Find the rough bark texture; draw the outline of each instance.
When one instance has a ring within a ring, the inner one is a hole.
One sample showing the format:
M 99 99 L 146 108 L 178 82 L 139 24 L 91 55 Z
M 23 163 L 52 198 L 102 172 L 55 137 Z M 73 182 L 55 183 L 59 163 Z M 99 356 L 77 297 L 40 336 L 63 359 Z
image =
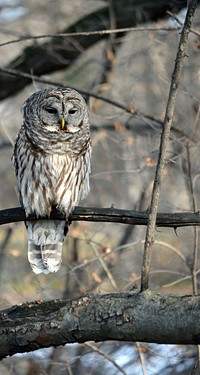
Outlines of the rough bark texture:
M 47 302 L 38 302 L 28 303 L 10 308 L 1 312 L 0 329 L 0 358 L 17 353 L 32 351 L 41 348 L 53 346 L 63 345 L 67 343 L 82 343 L 89 340 L 96 341 L 113 340 L 150 342 L 172 344 L 200 344 L 200 296 L 184 296 L 180 297 L 174 296 L 162 296 L 154 292 L 148 290 L 142 293 L 126 292 L 107 294 L 93 294 L 82 297 L 73 301 L 67 300 L 59 300 Z
M 49 41 L 42 44 L 35 44 L 24 49 L 22 53 L 7 66 L 8 69 L 14 69 L 26 73 L 30 73 L 39 76 L 57 71 L 69 67 L 82 52 L 107 36 L 98 34 L 87 36 L 78 36 L 69 38 L 53 38 Z M 147 0 L 143 1 L 137 0 L 118 0 L 113 2 L 113 9 L 116 21 L 116 28 L 131 27 L 139 23 L 156 20 L 165 16 L 167 10 L 180 9 L 186 5 L 186 1 L 181 2 L 164 0 L 158 2 Z M 64 33 L 70 33 L 84 31 L 105 30 L 110 28 L 110 22 L 109 9 L 106 5 L 105 7 L 81 19 L 73 25 L 61 31 Z M 4 73 L 0 73 L 0 100 L 16 93 L 22 89 L 27 85 L 31 83 L 31 79 L 8 75 Z

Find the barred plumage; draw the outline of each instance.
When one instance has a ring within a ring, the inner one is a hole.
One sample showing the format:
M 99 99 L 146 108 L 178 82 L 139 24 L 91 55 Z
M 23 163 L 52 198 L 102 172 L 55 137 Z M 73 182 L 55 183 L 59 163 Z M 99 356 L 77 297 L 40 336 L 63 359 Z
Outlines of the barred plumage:
M 15 144 L 13 158 L 18 185 L 21 205 L 25 210 L 27 216 L 33 213 L 41 217 L 49 216 L 53 206 L 66 214 L 66 220 L 73 208 L 81 199 L 85 198 L 89 191 L 89 182 L 91 147 L 88 110 L 84 100 L 78 92 L 71 89 L 49 88 L 38 91 L 28 98 L 23 107 L 24 122 L 20 130 Z M 44 273 L 55 272 L 60 268 L 62 257 L 62 244 L 64 240 L 65 221 L 49 220 L 38 220 L 26 223 L 29 237 L 28 246 L 28 258 L 34 273 Z

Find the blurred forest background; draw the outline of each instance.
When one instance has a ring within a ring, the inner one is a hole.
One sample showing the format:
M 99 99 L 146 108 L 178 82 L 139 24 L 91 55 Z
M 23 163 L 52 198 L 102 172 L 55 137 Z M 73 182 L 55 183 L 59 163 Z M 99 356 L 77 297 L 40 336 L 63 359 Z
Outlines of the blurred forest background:
M 167 9 L 175 14 L 183 22 L 186 9 L 184 1 L 147 1 L 50 0 L 0 0 L 0 44 L 25 36 L 46 35 L 69 31 L 75 32 L 123 27 L 137 26 L 138 30 L 98 37 L 93 43 L 87 42 L 95 36 L 83 36 L 79 39 L 70 37 L 31 39 L 0 46 L 0 67 L 18 69 L 33 75 L 45 74 L 44 78 L 87 92 L 86 98 L 91 112 L 91 129 L 93 146 L 91 183 L 91 194 L 81 205 L 96 207 L 111 207 L 144 211 L 149 207 L 168 92 L 180 34 L 180 25 L 167 14 Z M 35 300 L 48 300 L 56 298 L 74 298 L 93 291 L 105 292 L 137 289 L 140 285 L 141 266 L 146 228 L 107 223 L 76 222 L 72 224 L 64 246 L 62 268 L 56 275 L 36 275 L 31 271 L 27 258 L 27 235 L 24 223 L 15 223 L 2 226 L 0 233 L 0 308 L 4 309 L 12 305 Z M 112 342 L 95 344 L 91 343 L 42 350 L 5 359 L 0 364 L 0 374 L 32 375 L 37 374 L 77 374 L 134 374 L 138 375 L 173 374 L 193 374 L 196 352 L 196 347 Z M 159 212 L 180 212 L 198 210 L 200 206 L 200 150 L 199 145 L 200 89 L 200 36 L 191 32 L 188 52 L 178 93 L 173 126 L 171 133 L 159 207 Z M 198 228 L 181 228 L 175 233 L 173 229 L 161 228 L 156 232 L 151 264 L 150 287 L 162 293 L 190 294 L 194 292 L 194 272 L 198 275 L 200 269 Z M 33 79 L 26 82 L 22 77 L 16 78 L 1 71 L 0 80 L 0 209 L 19 206 L 16 182 L 11 161 L 12 147 L 22 122 L 20 109 L 27 97 L 35 91 L 48 85 Z M 44 57 L 39 58 L 41 50 L 49 55 L 55 66 L 51 73 L 48 67 L 49 60 L 43 62 L 44 69 L 41 74 L 38 67 Z M 200 30 L 200 8 L 196 13 L 193 29 Z M 78 21 L 92 15 L 93 24 L 84 24 L 84 30 Z M 88 94 L 99 95 L 119 103 L 119 107 Z M 152 11 L 156 2 L 159 6 L 153 17 Z M 128 21 L 123 23 L 117 18 L 120 14 Z M 109 18 L 100 12 L 106 8 Z M 122 12 L 116 10 L 117 3 Z

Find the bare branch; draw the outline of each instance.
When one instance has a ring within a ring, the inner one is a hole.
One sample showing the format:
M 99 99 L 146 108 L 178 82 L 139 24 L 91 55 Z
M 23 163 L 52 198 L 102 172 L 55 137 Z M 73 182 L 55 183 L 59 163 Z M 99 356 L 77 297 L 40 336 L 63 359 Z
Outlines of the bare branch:
M 153 26 L 151 27 L 126 27 L 117 29 L 99 30 L 92 31 L 74 32 L 53 34 L 35 35 L 26 35 L 21 37 L 17 39 L 10 40 L 6 42 L 2 43 L 0 43 L 0 47 L 6 46 L 12 44 L 21 42 L 29 40 L 34 40 L 50 38 L 65 38 L 82 36 L 89 37 L 93 35 L 106 35 L 119 34 L 129 32 L 137 32 L 145 31 L 143 32 L 156 31 L 168 31 L 176 31 L 181 27 L 161 27 Z M 171 15 L 170 11 L 168 13 Z
M 192 276 L 193 290 L 193 294 L 196 295 L 198 294 L 198 284 L 197 275 L 198 255 L 199 243 L 198 232 L 198 228 L 194 226 L 194 243 L 193 260 L 190 269 Z M 188 143 L 186 146 L 187 158 L 188 168 L 189 186 L 189 190 L 191 197 L 191 206 L 192 210 L 198 209 L 197 208 L 197 206 L 195 197 L 193 180 L 192 175 L 191 161 L 190 152 L 190 147 Z
M 149 217 L 149 211 L 142 212 L 136 211 L 111 208 L 80 207 L 75 207 L 74 211 L 70 216 L 70 221 L 104 222 L 108 222 L 125 224 L 136 225 L 147 225 Z M 189 226 L 200 226 L 200 215 L 199 211 L 195 212 L 190 212 L 168 213 L 158 213 L 156 220 L 156 226 L 161 227 L 170 227 L 175 228 Z M 25 212 L 20 206 L 15 208 L 6 209 L 0 211 L 0 225 L 16 222 L 24 221 L 28 220 L 30 221 L 43 219 L 45 218 L 37 218 L 33 215 L 28 217 L 25 216 Z M 67 218 L 63 214 L 54 209 L 53 208 L 50 218 L 52 220 L 64 220 Z
M 103 351 L 98 348 L 98 347 L 91 343 L 85 343 L 85 346 L 89 347 L 91 349 L 95 352 L 96 352 L 107 360 L 115 366 L 118 370 L 120 372 L 125 375 L 127 375 L 127 374 L 123 369 L 123 368 L 119 366 L 116 362 L 116 361 L 113 360 L 111 356 L 107 354 Z
M 138 353 L 142 369 L 142 371 L 143 375 L 147 375 L 145 363 L 144 357 L 141 346 L 139 342 L 136 342 L 135 345 L 138 351 Z
M 50 73 L 70 67 L 83 51 L 100 41 L 108 37 L 107 30 L 110 29 L 109 20 L 109 10 L 107 4 L 106 5 L 81 18 L 65 29 L 59 34 L 65 34 L 65 37 L 54 37 L 50 40 L 41 44 L 34 42 L 32 46 L 25 47 L 19 54 L 6 68 L 14 69 L 27 73 L 34 72 L 34 74 L 39 76 Z M 116 17 L 116 30 L 130 27 L 134 27 L 139 22 L 155 21 L 165 16 L 168 9 L 173 10 L 173 4 L 169 4 L 169 0 L 164 0 L 157 2 L 152 2 L 150 7 L 149 0 L 141 1 L 123 0 L 113 1 L 114 10 Z M 0 84 L 1 88 L 0 95 L 0 100 L 5 98 L 18 92 L 32 81 L 27 78 L 22 79 L 18 77 L 11 77 L 4 74 L 0 74 Z M 181 8 L 185 6 L 185 0 L 179 5 L 175 4 L 177 8 Z M 74 36 L 70 36 L 66 37 L 66 34 L 74 33 Z M 87 37 L 86 33 L 95 32 Z M 100 35 L 98 30 L 103 31 Z M 77 48 L 77 43 L 81 48 Z M 141 16 L 138 18 L 138 13 Z M 77 34 L 78 30 L 79 36 Z
M 197 272 L 198 258 L 199 240 L 198 227 L 194 227 L 194 241 L 193 260 L 192 265 L 190 268 L 192 276 L 192 280 L 193 292 L 194 295 L 198 295 L 198 278 Z M 194 190 L 194 185 L 192 175 L 191 161 L 190 152 L 190 147 L 189 143 L 187 143 L 186 148 L 187 155 L 188 169 L 189 185 L 189 189 L 191 197 L 191 205 L 193 210 L 195 210 L 197 205 L 196 206 L 196 202 Z M 198 368 L 200 372 L 200 345 L 197 345 L 197 350 Z
M 144 253 L 142 271 L 141 286 L 141 290 L 144 290 L 148 288 L 149 280 L 150 262 L 151 250 L 153 245 L 154 239 L 154 235 L 156 223 L 156 219 L 160 194 L 162 177 L 166 160 L 166 155 L 169 139 L 176 99 L 178 86 L 180 80 L 184 59 L 186 55 L 186 51 L 188 40 L 189 33 L 197 4 L 197 0 L 191 0 L 189 3 L 184 25 L 182 30 L 173 72 L 171 82 L 168 99 L 165 115 L 162 134 L 161 133 L 161 137 L 159 153 L 154 182 L 153 190 L 151 199 L 149 219 L 147 229 L 144 249 Z
M 165 12 L 173 19 L 177 22 L 177 23 L 181 28 L 183 25 L 183 24 L 177 16 L 173 14 L 169 11 Z M 191 34 L 192 33 L 196 35 L 196 36 L 200 36 L 200 32 L 199 32 L 196 30 L 192 28 L 190 30 Z
M 29 79 L 32 81 L 38 82 L 54 86 L 61 87 L 66 87 L 66 85 L 63 85 L 63 83 L 50 80 L 43 77 L 42 78 L 36 75 L 31 74 L 23 72 L 13 69 L 0 67 L 0 72 L 8 74 L 17 77 L 26 78 L 24 79 Z M 132 112 L 129 108 L 122 104 L 114 101 L 108 98 L 106 98 L 100 95 L 83 90 L 72 87 L 70 87 L 70 88 L 78 90 L 81 94 L 86 96 L 90 96 L 103 101 L 125 111 L 125 112 L 132 113 Z M 156 122 L 161 123 L 161 121 L 157 120 L 155 120 Z M 152 119 L 152 117 L 148 119 Z M 136 114 L 138 113 L 133 112 Z
M 112 272 L 109 269 L 109 268 L 103 258 L 104 257 L 101 257 L 99 253 L 98 252 L 98 251 L 94 245 L 93 247 L 91 243 L 90 245 L 92 248 L 95 255 L 105 272 L 115 292 L 116 291 L 118 290 L 118 287 L 115 279 L 113 275 L 112 276 Z M 89 241 L 88 239 L 87 241 Z
M 46 347 L 62 345 L 76 342 L 81 343 L 92 340 L 97 342 L 106 340 L 139 341 L 173 344 L 196 344 L 200 343 L 200 296 L 163 296 L 155 292 L 150 291 L 146 291 L 142 293 L 126 292 L 106 294 L 92 294 L 73 300 L 57 300 L 46 302 L 42 301 L 27 303 L 4 310 L 0 312 L 0 359 L 20 352 L 27 352 Z
M 163 126 L 163 123 L 164 122 L 153 116 L 145 114 L 135 109 L 133 113 L 133 111 L 130 107 L 106 97 L 74 87 L 70 87 L 78 91 L 82 94 L 82 95 L 100 100 L 115 107 L 124 111 L 132 116 L 151 121 L 159 125 L 159 126 Z M 18 77 L 29 79 L 32 81 L 38 82 L 53 86 L 60 87 L 67 87 L 63 83 L 35 75 L 27 73 L 22 72 L 14 69 L 0 67 L 0 72 L 4 73 Z M 175 127 L 174 126 L 173 131 L 178 136 L 184 137 L 192 142 L 196 143 L 196 137 L 190 134 L 187 134 L 183 131 Z M 115 129 L 114 124 L 109 125 L 104 128 Z M 10 146 L 10 143 L 5 143 L 0 147 L 6 147 Z M 130 125 L 126 126 L 130 128 Z

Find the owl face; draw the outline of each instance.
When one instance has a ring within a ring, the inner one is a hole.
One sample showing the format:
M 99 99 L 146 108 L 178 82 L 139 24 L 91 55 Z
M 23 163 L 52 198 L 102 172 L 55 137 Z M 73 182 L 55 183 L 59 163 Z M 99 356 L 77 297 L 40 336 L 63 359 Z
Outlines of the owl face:
M 35 127 L 40 128 L 46 132 L 55 133 L 78 133 L 82 128 L 86 124 L 88 124 L 88 112 L 86 104 L 84 100 L 80 94 L 74 90 L 64 89 L 45 89 L 37 92 L 32 95 L 25 103 L 23 108 L 25 121 L 27 123 L 31 121 L 31 126 L 34 124 Z

